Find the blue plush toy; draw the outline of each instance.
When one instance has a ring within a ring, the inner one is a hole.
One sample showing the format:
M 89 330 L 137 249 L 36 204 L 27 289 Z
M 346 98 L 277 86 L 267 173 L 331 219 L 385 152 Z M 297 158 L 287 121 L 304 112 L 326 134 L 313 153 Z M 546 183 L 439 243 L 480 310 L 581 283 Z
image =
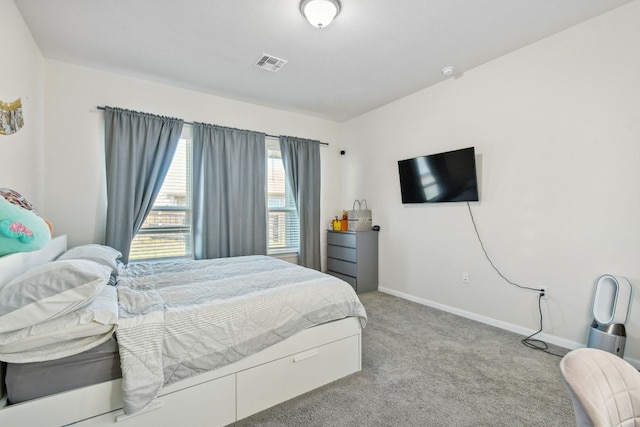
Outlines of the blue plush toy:
M 45 220 L 35 213 L 35 211 L 27 209 L 11 202 L 0 194 L 0 256 L 18 252 L 34 251 L 43 247 L 51 240 L 51 234 L 49 226 Z

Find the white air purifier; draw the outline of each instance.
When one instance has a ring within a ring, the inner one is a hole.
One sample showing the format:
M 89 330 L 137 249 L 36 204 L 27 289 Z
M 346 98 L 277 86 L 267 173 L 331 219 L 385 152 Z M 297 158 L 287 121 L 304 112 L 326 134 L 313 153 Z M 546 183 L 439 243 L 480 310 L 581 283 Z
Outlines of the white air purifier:
M 592 310 L 594 319 L 590 329 L 587 347 L 600 349 L 623 357 L 626 338 L 625 324 L 627 320 L 632 298 L 632 287 L 629 281 L 623 277 L 606 274 L 600 277 L 597 281 Z

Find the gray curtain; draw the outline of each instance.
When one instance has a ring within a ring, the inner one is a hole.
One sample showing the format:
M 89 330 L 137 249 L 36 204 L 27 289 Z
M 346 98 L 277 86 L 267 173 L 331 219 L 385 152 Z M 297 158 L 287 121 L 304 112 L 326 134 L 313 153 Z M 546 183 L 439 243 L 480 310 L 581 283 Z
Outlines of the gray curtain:
M 105 145 L 107 196 L 107 211 L 105 243 L 123 253 L 122 262 L 128 262 L 131 241 L 140 228 L 153 205 L 172 161 L 184 125 L 182 120 L 114 108 L 105 107 Z
M 284 167 L 288 182 L 292 187 L 300 224 L 300 241 L 299 264 L 303 266 L 319 270 L 321 269 L 320 241 L 320 160 L 319 141 L 282 136 L 280 140 L 280 145 Z
M 195 259 L 202 259 L 261 254 L 266 254 L 267 246 L 266 193 L 266 165 L 265 134 L 261 133 L 197 123 L 193 125 L 193 205 L 194 255 Z

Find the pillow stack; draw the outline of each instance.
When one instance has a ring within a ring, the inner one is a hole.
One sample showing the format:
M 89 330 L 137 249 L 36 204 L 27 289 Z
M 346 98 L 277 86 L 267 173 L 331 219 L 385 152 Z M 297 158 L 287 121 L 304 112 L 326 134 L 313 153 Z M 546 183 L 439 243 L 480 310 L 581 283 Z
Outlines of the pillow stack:
M 53 319 L 83 307 L 93 301 L 109 281 L 111 270 L 103 265 L 88 260 L 68 260 L 46 263 L 18 277 L 0 289 L 0 333 L 13 331 L 31 326 L 35 324 Z
M 96 334 L 101 334 L 100 341 L 104 341 L 105 325 L 112 334 L 117 322 L 117 299 L 115 289 L 108 284 L 114 282 L 118 269 L 118 258 L 122 255 L 116 250 L 106 246 L 90 244 L 74 248 L 66 252 L 55 261 L 43 264 L 17 277 L 8 283 L 0 287 L 0 356 L 5 356 L 16 351 L 33 350 L 34 346 L 46 343 L 51 344 L 52 340 L 76 339 L 81 333 L 86 339 L 89 328 L 94 328 Z M 3 358 L 7 361 L 17 361 L 15 358 Z

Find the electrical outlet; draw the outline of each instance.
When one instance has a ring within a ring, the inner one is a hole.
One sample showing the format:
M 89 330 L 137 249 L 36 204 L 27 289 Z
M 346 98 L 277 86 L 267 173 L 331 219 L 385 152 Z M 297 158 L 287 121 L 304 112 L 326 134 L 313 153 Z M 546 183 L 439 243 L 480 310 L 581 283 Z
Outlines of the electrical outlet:
M 462 275 L 462 282 L 465 283 L 469 283 L 469 273 L 465 272 L 463 272 Z
M 542 292 L 542 299 L 548 299 L 549 295 L 549 290 L 547 286 L 544 286 L 539 289 L 542 289 L 541 294 Z

